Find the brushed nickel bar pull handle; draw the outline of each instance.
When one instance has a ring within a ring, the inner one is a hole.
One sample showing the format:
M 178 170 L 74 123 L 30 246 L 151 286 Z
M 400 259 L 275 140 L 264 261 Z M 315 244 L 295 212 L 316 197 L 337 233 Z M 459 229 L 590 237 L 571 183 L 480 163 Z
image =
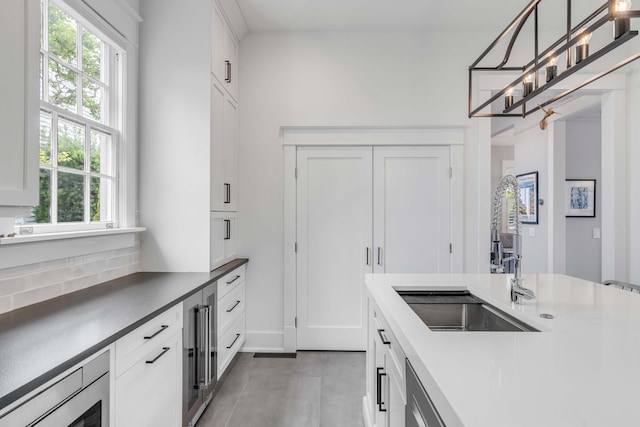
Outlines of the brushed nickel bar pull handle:
M 366 265 L 370 265 L 370 251 L 369 247 L 366 247 Z
M 241 334 L 236 334 L 236 337 L 235 338 L 230 345 L 225 348 L 229 349 L 233 347 L 233 346 L 239 338 L 240 338 Z
M 152 364 L 154 363 L 170 350 L 170 347 L 163 347 L 162 350 L 162 352 L 157 355 L 154 359 L 146 361 L 146 364 Z
M 231 239 L 230 220 L 224 220 L 225 224 L 225 235 L 224 240 L 229 240 Z
M 170 326 L 166 325 L 161 325 L 159 330 L 150 335 L 146 335 L 143 337 L 145 340 L 149 340 L 152 339 L 159 334 L 165 330 Z
M 240 275 L 236 275 L 231 281 L 226 282 L 227 285 L 230 285 L 231 284 L 241 277 Z
M 227 83 L 231 83 L 231 63 L 229 60 L 225 60 L 226 70 L 226 76 L 225 80 Z
M 387 375 L 383 372 L 384 368 L 377 368 L 376 382 L 377 388 L 377 396 L 376 403 L 380 412 L 385 412 L 388 411 L 381 406 L 385 403 L 383 403 L 382 398 L 382 377 Z
M 225 198 L 224 203 L 226 204 L 230 204 L 231 202 L 231 184 L 227 183 L 224 183 L 225 189 Z
M 229 309 L 226 310 L 227 313 L 229 313 L 233 311 L 241 302 L 240 300 L 237 300 L 235 304 Z
M 378 247 L 377 250 L 377 264 L 381 266 L 382 266 L 382 251 L 381 247 Z
M 377 329 L 378 333 L 383 344 L 387 345 L 391 345 L 391 343 L 388 338 L 384 335 L 382 334 L 386 331 L 383 329 Z

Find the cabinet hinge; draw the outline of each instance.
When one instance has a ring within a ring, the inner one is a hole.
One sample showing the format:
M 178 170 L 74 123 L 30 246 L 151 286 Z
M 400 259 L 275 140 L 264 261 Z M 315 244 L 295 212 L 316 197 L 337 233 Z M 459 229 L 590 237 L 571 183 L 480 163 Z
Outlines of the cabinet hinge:
M 449 246 L 450 252 L 451 255 L 452 253 L 452 243 L 450 243 L 450 248 Z
M 449 175 L 450 179 L 451 179 L 453 175 L 453 170 L 451 166 L 449 169 Z

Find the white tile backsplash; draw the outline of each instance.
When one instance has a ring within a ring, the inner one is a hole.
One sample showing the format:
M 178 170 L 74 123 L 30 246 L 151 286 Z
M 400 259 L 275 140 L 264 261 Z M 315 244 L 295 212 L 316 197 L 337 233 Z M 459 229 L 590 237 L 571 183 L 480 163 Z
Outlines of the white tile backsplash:
M 139 242 L 134 247 L 112 250 L 22 266 L 13 268 L 0 269 L 0 314 L 62 295 L 84 289 L 100 283 L 140 271 Z

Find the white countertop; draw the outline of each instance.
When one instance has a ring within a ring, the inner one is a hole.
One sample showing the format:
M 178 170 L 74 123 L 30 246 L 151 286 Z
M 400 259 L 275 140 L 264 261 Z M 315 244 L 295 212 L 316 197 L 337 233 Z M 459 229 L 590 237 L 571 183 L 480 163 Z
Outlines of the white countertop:
M 370 274 L 366 276 L 367 289 L 378 305 L 448 427 L 589 426 L 640 426 L 640 362 L 640 294 L 629 292 L 563 275 L 524 275 L 524 285 L 535 292 L 537 298 L 522 305 L 510 303 L 509 280 L 513 275 L 469 274 Z M 467 289 L 480 298 L 532 326 L 542 332 L 432 332 L 427 327 L 393 289 Z M 556 319 L 547 320 L 540 318 L 541 313 L 552 314 Z

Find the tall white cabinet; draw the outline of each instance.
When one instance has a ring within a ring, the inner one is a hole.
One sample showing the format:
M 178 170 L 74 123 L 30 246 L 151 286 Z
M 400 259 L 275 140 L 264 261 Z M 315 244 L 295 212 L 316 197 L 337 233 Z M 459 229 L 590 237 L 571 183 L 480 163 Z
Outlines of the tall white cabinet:
M 297 148 L 296 217 L 297 349 L 364 350 L 366 346 L 366 319 L 364 274 L 373 272 L 388 273 L 451 273 L 451 217 L 450 146 L 398 147 L 365 147 L 301 147 Z
M 0 217 L 27 214 L 30 207 L 38 204 L 38 132 L 39 86 L 38 79 L 40 2 L 36 0 L 7 0 L 2 2 L 2 11 L 0 18 L 0 53 L 3 63 L 12 65 L 0 67 L 0 93 L 2 97 L 0 104 Z
M 216 0 L 140 0 L 141 14 L 145 19 L 140 25 L 140 74 L 146 77 L 140 81 L 140 221 L 148 230 L 142 241 L 142 268 L 153 271 L 209 271 L 236 257 L 235 218 L 220 218 L 218 213 L 223 212 L 232 217 L 237 210 L 236 198 L 237 126 L 237 75 L 238 40 L 246 32 L 246 28 L 238 30 L 231 25 L 225 13 Z M 225 220 L 234 221 L 230 229 Z M 220 232 L 220 224 L 225 226 L 224 234 Z

